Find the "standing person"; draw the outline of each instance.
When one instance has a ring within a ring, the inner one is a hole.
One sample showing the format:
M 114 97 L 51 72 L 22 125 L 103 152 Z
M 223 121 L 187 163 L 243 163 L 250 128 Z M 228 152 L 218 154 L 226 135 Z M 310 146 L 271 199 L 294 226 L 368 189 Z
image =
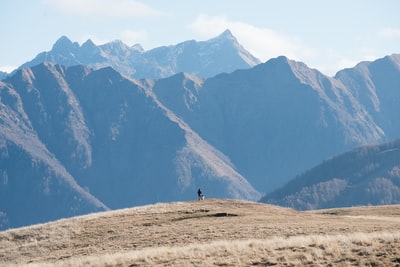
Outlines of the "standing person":
M 200 188 L 199 188 L 197 192 L 198 194 L 198 200 L 204 200 L 204 196 Z

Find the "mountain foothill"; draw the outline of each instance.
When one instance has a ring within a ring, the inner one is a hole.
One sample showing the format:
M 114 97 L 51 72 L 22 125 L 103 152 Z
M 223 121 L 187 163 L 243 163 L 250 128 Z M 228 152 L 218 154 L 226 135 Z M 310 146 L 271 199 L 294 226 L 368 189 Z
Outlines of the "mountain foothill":
M 242 46 L 227 29 L 221 35 L 206 41 L 187 41 L 146 51 L 138 44 L 130 47 L 118 40 L 97 46 L 90 39 L 81 45 L 62 36 L 49 51 L 41 53 L 10 74 L 1 73 L 0 94 L 0 229 L 18 227 L 93 212 L 163 202 L 190 200 L 196 197 L 197 188 L 201 188 L 206 197 L 240 199 L 265 202 L 300 209 L 400 203 L 400 158 L 399 154 L 400 122 L 400 54 L 395 54 L 370 62 L 361 62 L 353 68 L 341 70 L 332 78 L 300 62 L 281 56 L 262 63 Z

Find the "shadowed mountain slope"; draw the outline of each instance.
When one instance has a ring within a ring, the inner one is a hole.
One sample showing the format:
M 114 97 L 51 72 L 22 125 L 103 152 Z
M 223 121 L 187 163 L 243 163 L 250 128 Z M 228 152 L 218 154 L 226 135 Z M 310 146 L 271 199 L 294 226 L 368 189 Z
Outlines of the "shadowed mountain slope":
M 400 54 L 395 54 L 370 62 L 364 62 L 360 63 L 355 67 L 351 69 L 347 69 L 337 72 L 336 79 L 340 80 L 359 101 L 363 105 L 374 120 L 384 131 L 386 140 L 392 140 L 400 136 L 400 125 L 398 117 L 400 113 Z
M 10 85 L 0 83 L 0 160 L 0 229 L 22 226 L 86 213 L 108 209 L 105 205 L 80 187 L 64 167 L 39 139 L 24 109 L 20 96 Z

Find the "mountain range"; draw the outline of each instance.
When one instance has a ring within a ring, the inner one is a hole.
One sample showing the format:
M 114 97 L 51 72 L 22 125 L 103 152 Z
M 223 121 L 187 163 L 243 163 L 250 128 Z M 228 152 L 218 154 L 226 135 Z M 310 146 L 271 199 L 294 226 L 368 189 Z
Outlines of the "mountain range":
M 161 101 L 185 121 L 208 142 L 228 156 L 237 168 L 255 187 L 264 192 L 274 189 L 292 177 L 309 167 L 316 165 L 322 160 L 359 145 L 378 142 L 396 137 L 400 132 L 391 131 L 376 123 L 375 119 L 339 79 L 327 77 L 318 71 L 308 68 L 305 64 L 290 60 L 285 57 L 279 57 L 249 69 L 236 71 L 230 74 L 223 74 L 207 79 L 201 83 L 184 75 L 177 75 L 157 82 L 153 90 Z
M 332 78 L 301 63 L 282 56 L 261 63 L 239 44 L 228 30 L 215 38 L 203 42 L 189 41 L 173 46 L 158 48 L 146 52 L 137 45 L 129 48 L 118 41 L 96 47 L 90 40 L 81 46 L 62 36 L 49 52 L 43 52 L 3 80 L 0 85 L 0 229 L 15 227 L 96 211 L 121 208 L 152 203 L 192 199 L 200 186 L 208 197 L 260 200 L 264 193 L 276 191 L 301 173 L 336 155 L 363 145 L 386 142 L 400 137 L 400 125 L 398 121 L 400 93 L 400 55 L 395 54 L 372 62 L 362 62 L 353 68 L 340 71 Z M 380 203 L 364 197 L 357 204 Z M 323 176 L 316 184 L 341 177 Z M 322 207 L 314 203 L 294 207 L 299 208 Z M 387 188 L 378 187 L 376 195 L 382 196 Z M 292 190 L 290 196 L 303 197 Z M 392 192 L 396 191 L 397 184 L 392 182 Z M 270 201 L 268 193 L 261 201 Z M 287 204 L 274 197 L 276 203 Z M 332 201 L 329 205 L 345 202 Z M 305 186 L 296 188 L 300 192 Z M 313 187 L 310 181 L 306 186 Z
M 241 198 L 255 200 L 261 196 L 233 167 L 229 160 L 195 133 L 182 121 L 155 99 L 151 92 L 147 90 L 145 84 L 125 78 L 110 67 L 94 71 L 85 66 L 77 66 L 68 68 L 50 63 L 43 63 L 32 68 L 24 68 L 1 84 L 3 112 L 2 116 L 15 123 L 3 123 L 2 137 L 4 150 L 1 169 L 4 177 L 1 189 L 5 194 L 1 194 L 2 213 L 7 215 L 11 225 L 16 226 L 23 225 L 26 221 L 13 216 L 13 211 L 42 220 L 47 220 L 52 218 L 38 216 L 37 209 L 46 209 L 46 205 L 40 205 L 35 201 L 28 202 L 34 204 L 36 208 L 27 210 L 27 200 L 39 195 L 47 205 L 57 209 L 59 214 L 64 214 L 72 209 L 70 202 L 49 201 L 60 192 L 65 199 L 79 200 L 73 212 L 80 214 L 87 212 L 88 203 L 82 196 L 76 197 L 69 192 L 69 184 L 58 184 L 61 179 L 79 184 L 79 192 L 91 199 L 95 196 L 103 202 L 97 203 L 100 209 L 116 208 L 172 200 L 191 199 L 200 185 L 206 188 L 209 195 L 217 195 L 230 198 Z M 39 152 L 47 157 L 40 161 L 35 159 Z M 11 96 L 17 99 L 12 102 L 3 101 Z M 29 183 L 20 180 L 19 171 Z M 47 210 L 52 217 L 58 215 Z M 49 165 L 41 166 L 42 160 Z M 36 185 L 32 191 L 32 183 Z
M 168 77 L 180 72 L 184 72 L 196 75 L 202 77 L 210 77 L 223 72 L 231 72 L 237 69 L 253 67 L 261 62 L 243 48 L 228 29 L 218 36 L 210 40 L 197 42 L 193 40 L 180 43 L 176 45 L 158 47 L 145 52 L 139 43 L 131 47 L 118 40 L 103 45 L 97 46 L 89 39 L 80 46 L 77 42 L 73 42 L 65 36 L 61 37 L 53 46 L 51 51 L 41 53 L 32 60 L 22 65 L 21 67 L 31 67 L 46 61 L 55 62 L 63 66 L 86 65 L 92 68 L 97 69 L 110 66 L 122 74 L 129 77 L 137 79 L 149 78 L 155 79 Z

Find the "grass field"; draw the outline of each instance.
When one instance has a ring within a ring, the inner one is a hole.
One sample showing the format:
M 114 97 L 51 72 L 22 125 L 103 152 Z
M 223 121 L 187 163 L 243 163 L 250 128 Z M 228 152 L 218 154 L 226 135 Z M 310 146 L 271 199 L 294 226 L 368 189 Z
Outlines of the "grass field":
M 94 214 L 33 226 L 0 232 L 0 266 L 166 266 L 400 266 L 400 206 L 359 207 L 301 212 L 269 205 L 250 202 L 228 200 L 210 199 L 209 200 L 160 204 Z

